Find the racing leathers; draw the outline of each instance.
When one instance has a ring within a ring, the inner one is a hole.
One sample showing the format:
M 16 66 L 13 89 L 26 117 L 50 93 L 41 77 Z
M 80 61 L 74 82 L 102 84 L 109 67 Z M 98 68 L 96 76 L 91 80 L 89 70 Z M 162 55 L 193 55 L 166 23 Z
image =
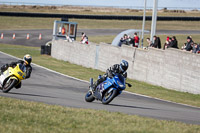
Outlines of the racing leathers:
M 127 78 L 127 73 L 128 72 L 124 71 L 125 72 L 121 71 L 120 66 L 119 64 L 116 64 L 107 69 L 105 74 L 99 79 L 94 83 L 92 89 L 95 90 L 97 86 L 101 83 L 106 80 L 107 77 L 112 78 L 114 78 L 112 77 L 116 74 L 120 74 L 125 78 Z
M 32 70 L 32 68 L 29 64 L 27 65 L 26 63 L 26 66 L 23 60 L 19 60 L 16 62 L 11 62 L 10 64 L 6 64 L 1 67 L 1 73 L 2 73 L 8 69 L 8 67 L 12 67 L 15 68 L 17 64 L 22 64 L 24 66 L 22 71 L 25 73 L 25 79 L 30 78 Z M 21 87 L 21 81 L 16 87 L 17 89 Z

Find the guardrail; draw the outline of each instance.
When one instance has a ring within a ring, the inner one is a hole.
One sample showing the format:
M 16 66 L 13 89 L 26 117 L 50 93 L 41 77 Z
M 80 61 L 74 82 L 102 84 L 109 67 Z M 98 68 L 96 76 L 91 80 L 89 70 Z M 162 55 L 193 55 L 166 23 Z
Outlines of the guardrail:
M 59 14 L 41 13 L 31 13 L 13 12 L 0 12 L 0 16 L 8 16 L 25 17 L 35 17 L 52 18 L 68 18 L 85 19 L 96 19 L 113 20 L 143 20 L 143 16 L 125 16 L 107 15 L 87 15 L 69 14 Z M 159 21 L 200 21 L 200 17 L 181 17 L 163 16 L 158 16 L 157 19 Z M 146 20 L 149 21 L 153 20 L 152 19 L 152 17 L 150 16 L 146 16 Z

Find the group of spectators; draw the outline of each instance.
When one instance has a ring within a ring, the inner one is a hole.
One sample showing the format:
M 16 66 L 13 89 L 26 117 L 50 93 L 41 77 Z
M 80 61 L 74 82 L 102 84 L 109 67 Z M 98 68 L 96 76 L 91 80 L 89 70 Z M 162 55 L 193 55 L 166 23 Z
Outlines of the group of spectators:
M 154 36 L 153 39 L 154 39 L 154 43 L 149 39 L 151 38 L 147 38 L 147 42 L 149 47 L 152 47 L 161 49 L 161 42 L 160 37 Z
M 187 42 L 183 45 L 185 46 L 182 46 L 181 50 L 188 51 L 192 53 L 200 53 L 200 44 L 198 44 L 193 41 L 191 36 L 188 36 L 187 38 Z M 179 49 L 178 44 L 178 42 L 175 36 L 169 37 L 168 35 L 166 39 L 166 40 L 163 46 L 163 50 L 167 49 L 168 48 L 174 48 Z M 153 44 L 151 40 L 150 42 L 150 38 L 147 38 L 148 47 L 152 47 L 161 49 L 161 42 L 159 37 L 155 36 L 152 38 L 154 39 L 154 43 Z
M 124 34 L 124 35 L 120 40 L 119 46 L 123 45 L 123 44 L 135 47 L 138 47 L 139 45 L 139 38 L 137 34 L 138 33 L 134 33 L 134 34 L 133 38 L 126 34 Z
M 187 51 L 189 51 L 193 53 L 200 53 L 200 44 L 198 44 L 193 41 L 191 36 L 188 36 L 187 38 L 187 42 L 185 43 L 184 44 L 181 49 Z
M 163 47 L 164 51 L 166 48 L 174 48 L 179 49 L 178 46 L 178 42 L 175 36 L 171 37 L 167 36 L 166 40 Z
M 120 39 L 120 43 L 119 46 L 123 45 L 127 45 L 135 47 L 138 47 L 139 45 L 139 40 L 140 40 L 137 34 L 136 32 L 133 37 L 128 36 L 130 35 L 124 34 L 124 36 Z M 193 41 L 191 36 L 188 36 L 187 38 L 187 42 L 183 44 L 185 45 L 180 49 L 187 51 L 190 51 L 192 53 L 200 53 L 200 44 L 198 44 Z M 163 46 L 163 50 L 167 49 L 168 48 L 174 48 L 179 49 L 178 44 L 178 39 L 177 41 L 176 36 L 172 36 L 172 37 L 167 36 L 166 40 Z M 152 47 L 160 49 L 162 48 L 161 46 L 161 42 L 160 37 L 156 36 L 154 36 L 153 39 L 154 39 L 154 43 L 149 39 L 151 38 L 147 38 L 148 47 Z M 84 44 L 88 44 L 88 38 L 84 32 L 83 31 L 80 43 Z
M 167 48 L 177 48 L 178 50 L 178 42 L 175 36 L 172 37 L 172 38 L 168 36 L 163 46 L 163 50 L 165 50 Z M 151 40 L 150 42 L 150 38 L 147 38 L 148 47 L 152 47 L 161 49 L 162 47 L 161 46 L 161 42 L 160 37 L 154 36 L 153 39 L 154 39 L 154 43 L 153 44 Z

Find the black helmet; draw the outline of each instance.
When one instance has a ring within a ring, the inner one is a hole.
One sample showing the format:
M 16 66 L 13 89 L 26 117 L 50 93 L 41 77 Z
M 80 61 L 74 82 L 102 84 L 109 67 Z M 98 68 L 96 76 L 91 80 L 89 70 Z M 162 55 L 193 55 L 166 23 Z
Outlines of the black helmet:
M 32 57 L 28 54 L 26 54 L 23 59 L 24 62 L 26 62 L 26 64 L 30 65 L 31 61 L 32 61 Z
M 122 60 L 120 64 L 120 69 L 123 73 L 124 72 L 128 69 L 128 62 L 124 60 Z

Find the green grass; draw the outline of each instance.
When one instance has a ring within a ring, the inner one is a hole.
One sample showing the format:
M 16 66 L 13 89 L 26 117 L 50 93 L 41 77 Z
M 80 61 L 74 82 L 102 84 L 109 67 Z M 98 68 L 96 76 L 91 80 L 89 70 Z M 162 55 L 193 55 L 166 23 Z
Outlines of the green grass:
M 96 77 L 100 74 L 104 74 L 101 71 L 89 68 L 85 68 L 81 66 L 73 64 L 71 64 L 68 62 L 57 60 L 45 55 L 40 55 L 40 50 L 39 48 L 31 47 L 20 46 L 14 45 L 0 44 L 0 51 L 13 55 L 17 57 L 21 58 L 27 53 L 31 54 L 33 58 L 33 62 L 37 64 L 48 68 L 68 75 L 81 79 L 89 81 L 90 76 L 91 77 Z M 154 97 L 172 101 L 175 102 L 187 104 L 200 107 L 200 95 L 198 95 L 187 93 L 170 90 L 162 87 L 158 86 L 151 85 L 146 83 L 134 80 L 129 79 L 128 82 L 129 82 L 133 85 L 132 88 L 127 88 L 127 91 L 146 95 Z
M 0 24 L 1 22 L 0 29 L 3 30 L 8 30 L 21 29 L 19 30 L 26 29 L 53 29 L 53 24 L 54 20 L 61 20 L 58 18 L 46 18 L 18 17 L 13 17 L 1 16 L 0 19 Z M 69 19 L 69 21 L 78 23 L 78 29 L 141 29 L 142 27 L 142 21 L 128 20 L 100 20 L 80 19 Z M 157 21 L 157 30 L 200 30 L 200 25 L 199 21 Z M 151 21 L 146 21 L 145 27 L 146 31 L 151 29 Z
M 198 125 L 186 124 L 179 122 L 172 121 L 158 120 L 150 118 L 141 117 L 133 115 L 129 115 L 121 113 L 116 112 L 100 111 L 88 109 L 82 109 L 68 108 L 60 106 L 54 105 L 49 105 L 41 103 L 31 102 L 9 98 L 4 97 L 0 97 L 0 123 L 1 121 L 0 128 L 1 133 L 62 133 L 109 133 L 169 133 L 200 133 L 200 126 Z

